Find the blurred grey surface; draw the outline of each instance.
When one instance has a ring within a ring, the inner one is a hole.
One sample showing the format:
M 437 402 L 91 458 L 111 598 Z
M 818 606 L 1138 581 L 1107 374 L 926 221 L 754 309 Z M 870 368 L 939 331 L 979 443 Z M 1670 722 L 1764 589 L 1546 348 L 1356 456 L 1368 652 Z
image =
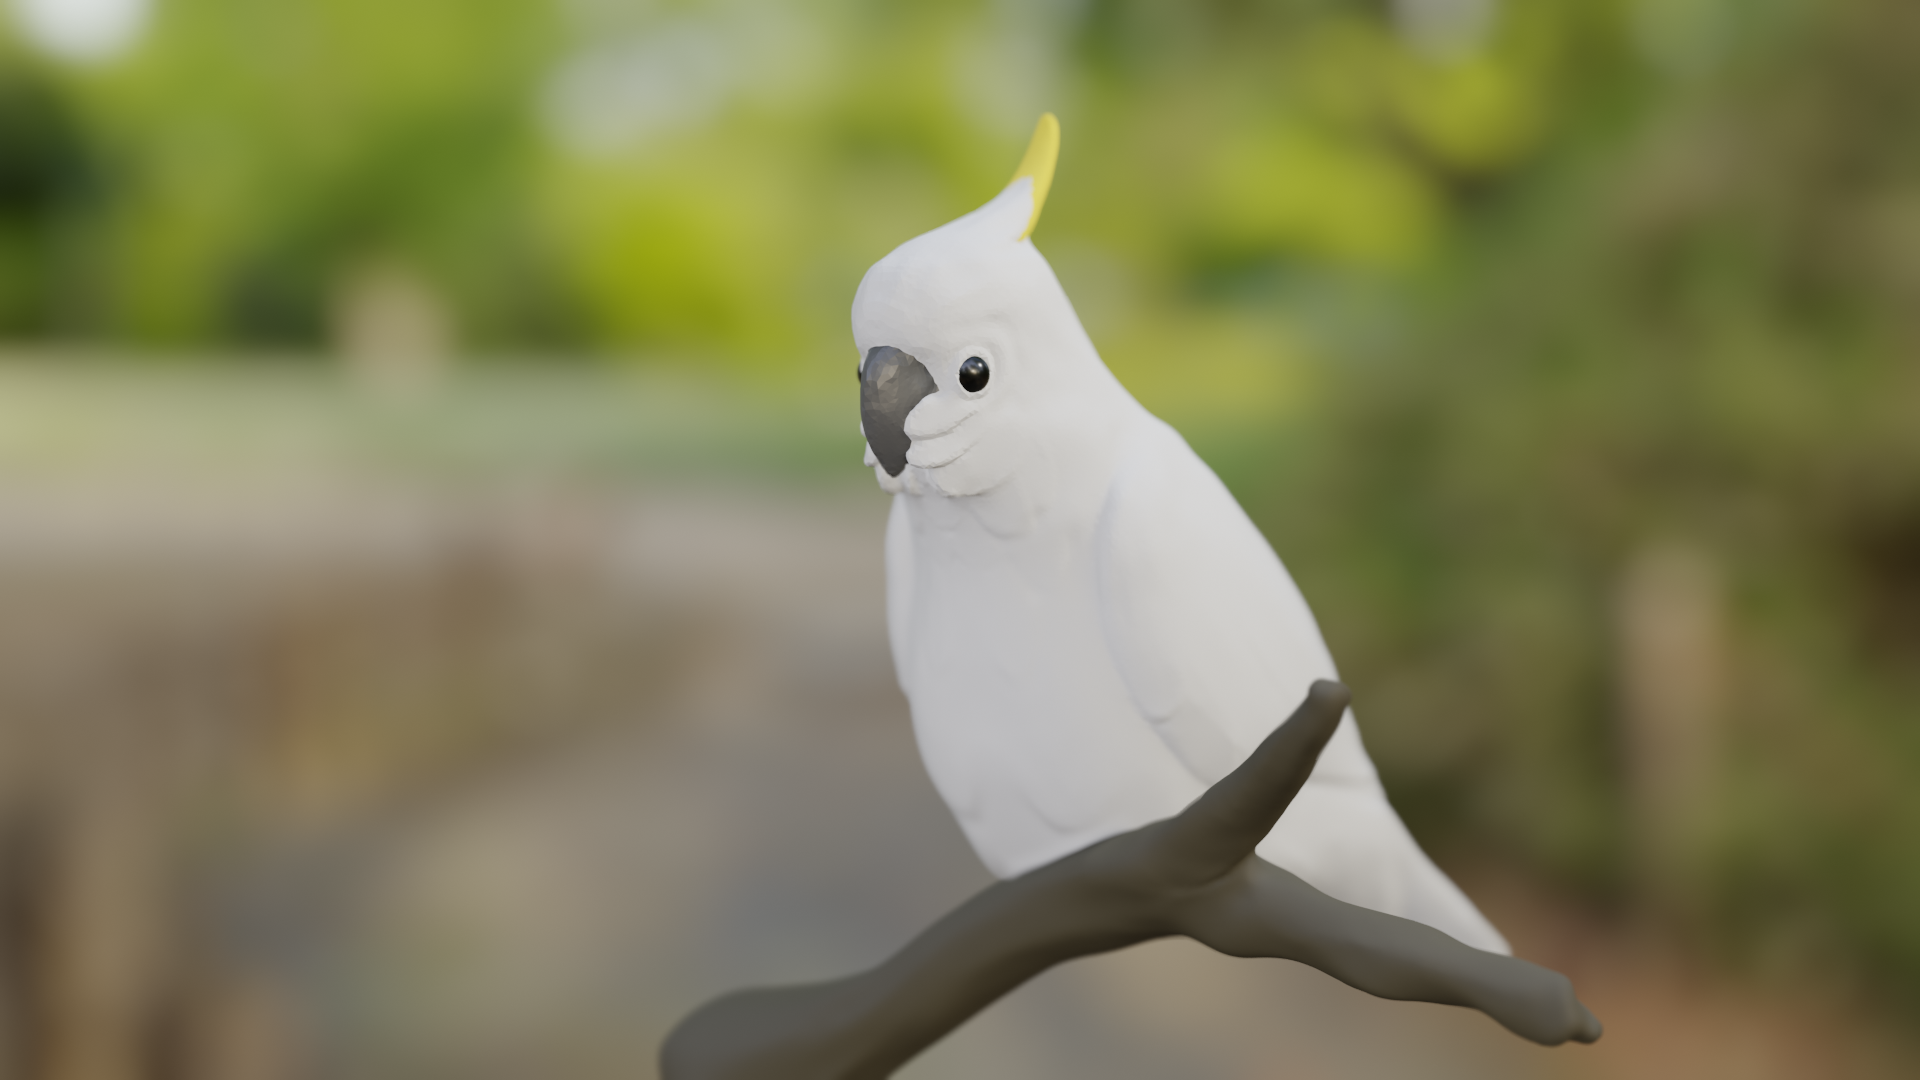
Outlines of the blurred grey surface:
M 14 485 L 0 495 L 0 692 L 4 701 L 9 1075 L 59 1080 L 596 1077 L 649 1075 L 657 1042 L 678 1018 L 711 995 L 749 985 L 828 978 L 875 962 L 988 881 L 924 775 L 886 649 L 881 551 L 886 498 L 862 484 L 285 485 L 158 489 Z M 1463 878 L 1526 954 L 1569 971 L 1611 1028 L 1601 1047 L 1539 1050 L 1465 1010 L 1375 1001 L 1295 964 L 1231 960 L 1174 940 L 1069 965 L 1010 995 L 910 1067 L 907 1078 L 1454 1077 L 1899 1075 L 1900 1056 L 1847 1026 L 1838 1003 L 1736 1003 L 1672 952 L 1493 873 Z
M 369 880 L 348 948 L 365 950 L 359 999 L 390 999 L 396 1013 L 342 1041 L 375 1053 L 363 1068 L 406 1075 L 523 1076 L 565 1065 L 583 1075 L 626 1075 L 676 1019 L 709 995 L 750 984 L 817 979 L 870 964 L 988 881 L 923 775 L 885 651 L 880 545 L 884 498 L 866 491 L 815 499 L 745 491 L 724 495 L 660 494 L 621 508 L 609 569 L 642 604 L 684 620 L 675 633 L 682 658 L 634 723 L 615 723 L 482 785 L 417 824 Z M 917 1077 L 1227 1077 L 1260 1075 L 1539 1076 L 1543 1053 L 1460 1011 L 1374 1002 L 1295 965 L 1233 962 L 1183 943 L 1166 943 L 1067 967 L 1009 998 L 905 1073 Z

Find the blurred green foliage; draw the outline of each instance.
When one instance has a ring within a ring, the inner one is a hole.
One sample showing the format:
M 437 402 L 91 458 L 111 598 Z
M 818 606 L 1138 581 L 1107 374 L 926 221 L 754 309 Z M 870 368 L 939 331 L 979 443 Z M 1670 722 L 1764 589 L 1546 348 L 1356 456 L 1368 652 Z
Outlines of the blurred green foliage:
M 454 312 L 462 338 L 476 352 L 666 352 L 780 370 L 845 349 L 844 306 L 861 271 L 896 242 L 977 205 L 1005 179 L 1039 110 L 1065 116 L 1069 142 L 1046 236 L 1090 305 L 1109 315 L 1117 354 L 1198 339 L 1232 379 L 1248 377 L 1246 360 L 1298 343 L 1269 300 L 1274 276 L 1306 272 L 1394 278 L 1430 260 L 1472 192 L 1527 161 L 1546 130 L 1591 10 L 1543 15 L 1520 9 L 1443 60 L 1422 53 L 1375 4 L 1202 5 L 1176 13 L 1141 4 L 640 3 L 617 0 L 496 0 L 389 5 L 363 0 L 309 0 L 266 6 L 223 0 L 164 0 L 139 47 L 115 63 L 71 68 L 40 60 L 19 40 L 3 46 L 11 100 L 48 100 L 49 116 L 7 129 L 51 128 L 65 142 L 24 152 L 37 162 L 77 156 L 93 179 L 61 256 L 15 256 L 42 282 L 13 301 L 4 329 L 180 348 L 238 342 L 311 348 L 326 341 L 329 305 L 358 267 L 397 261 L 428 280 Z
M 1859 964 L 1920 995 L 1920 434 L 1920 9 L 1905 0 L 1394 0 L 1082 0 L 1074 3 L 455 0 L 162 0 L 148 38 L 116 64 L 71 69 L 0 43 L 0 334 L 104 339 L 158 351 L 322 347 L 340 284 L 366 264 L 402 264 L 431 284 L 472 355 L 606 356 L 699 362 L 774 386 L 847 379 L 846 308 L 863 269 L 895 244 L 980 204 L 1004 182 L 1039 111 L 1061 115 L 1066 141 L 1038 236 L 1115 372 L 1212 459 L 1290 561 L 1360 694 L 1375 755 L 1418 831 L 1437 846 L 1492 846 L 1533 869 L 1711 933 L 1735 956 L 1790 972 Z M 1633 732 L 1631 568 L 1668 549 L 1707 569 L 1716 670 L 1675 676 L 1725 684 L 1701 699 L 1703 757 L 1673 782 Z M 1700 790 L 1699 819 L 1660 826 L 1674 784 Z
M 1802 971 L 1847 950 L 1920 989 L 1920 892 L 1910 841 L 1920 826 L 1920 361 L 1920 218 L 1920 81 L 1920 12 L 1908 5 L 1862 0 L 1729 23 L 1708 53 L 1668 59 L 1663 82 L 1595 84 L 1578 117 L 1453 253 L 1401 338 L 1354 361 L 1315 454 L 1316 521 L 1292 528 L 1330 571 L 1317 598 L 1354 658 L 1388 684 L 1375 719 L 1405 732 L 1446 717 L 1445 737 L 1423 736 L 1398 769 L 1412 790 L 1430 784 L 1437 809 L 1569 875 L 1615 889 L 1634 875 L 1631 741 L 1620 730 L 1623 578 L 1641 553 L 1677 545 L 1696 553 L 1721 581 L 1725 687 L 1709 761 L 1694 778 L 1711 800 L 1688 847 L 1691 919 L 1751 959 Z

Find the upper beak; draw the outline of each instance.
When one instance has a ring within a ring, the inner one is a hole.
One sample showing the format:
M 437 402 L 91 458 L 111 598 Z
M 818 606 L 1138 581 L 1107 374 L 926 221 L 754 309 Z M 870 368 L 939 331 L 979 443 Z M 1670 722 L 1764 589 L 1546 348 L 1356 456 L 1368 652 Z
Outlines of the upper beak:
M 861 368 L 861 418 L 868 445 L 889 476 L 898 477 L 906 466 L 911 441 L 904 429 L 907 416 L 922 399 L 935 392 L 937 387 L 929 371 L 915 358 L 892 346 L 877 346 L 869 351 Z

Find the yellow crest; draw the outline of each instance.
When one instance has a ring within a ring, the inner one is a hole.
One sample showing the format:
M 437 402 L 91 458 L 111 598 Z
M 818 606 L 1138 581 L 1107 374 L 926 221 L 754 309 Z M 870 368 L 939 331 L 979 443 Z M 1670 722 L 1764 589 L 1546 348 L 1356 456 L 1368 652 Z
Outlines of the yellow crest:
M 1038 221 L 1052 182 L 1059 150 L 1060 130 L 1058 121 L 1054 114 L 1046 112 L 1039 119 L 1028 147 L 1010 183 L 1025 177 L 1032 178 L 1032 212 L 1025 229 L 1017 239 L 1024 240 L 1030 236 Z

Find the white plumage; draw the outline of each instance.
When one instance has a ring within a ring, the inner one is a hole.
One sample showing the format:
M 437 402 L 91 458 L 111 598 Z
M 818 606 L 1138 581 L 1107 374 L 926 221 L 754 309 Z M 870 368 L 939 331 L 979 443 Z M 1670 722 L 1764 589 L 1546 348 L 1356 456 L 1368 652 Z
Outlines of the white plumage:
M 1336 673 L 1312 614 L 1280 561 L 1219 480 L 1175 431 L 1142 408 L 1105 368 L 1047 262 L 1024 236 L 1037 216 L 1034 177 L 1023 175 L 981 209 L 902 245 L 868 271 L 853 303 L 853 331 L 862 355 L 886 345 L 920 361 L 937 387 L 905 414 L 906 466 L 894 477 L 867 451 L 882 487 L 895 495 L 886 537 L 889 633 L 926 768 L 983 861 L 999 877 L 1017 875 L 1101 839 L 1173 814 L 1234 767 L 1301 701 L 1310 682 Z M 1427 923 L 1475 947 L 1506 953 L 1506 941 L 1419 848 L 1390 805 L 1349 712 L 1301 793 L 1257 852 L 1336 898 Z M 959 366 L 979 356 L 991 375 L 977 392 L 960 384 Z

